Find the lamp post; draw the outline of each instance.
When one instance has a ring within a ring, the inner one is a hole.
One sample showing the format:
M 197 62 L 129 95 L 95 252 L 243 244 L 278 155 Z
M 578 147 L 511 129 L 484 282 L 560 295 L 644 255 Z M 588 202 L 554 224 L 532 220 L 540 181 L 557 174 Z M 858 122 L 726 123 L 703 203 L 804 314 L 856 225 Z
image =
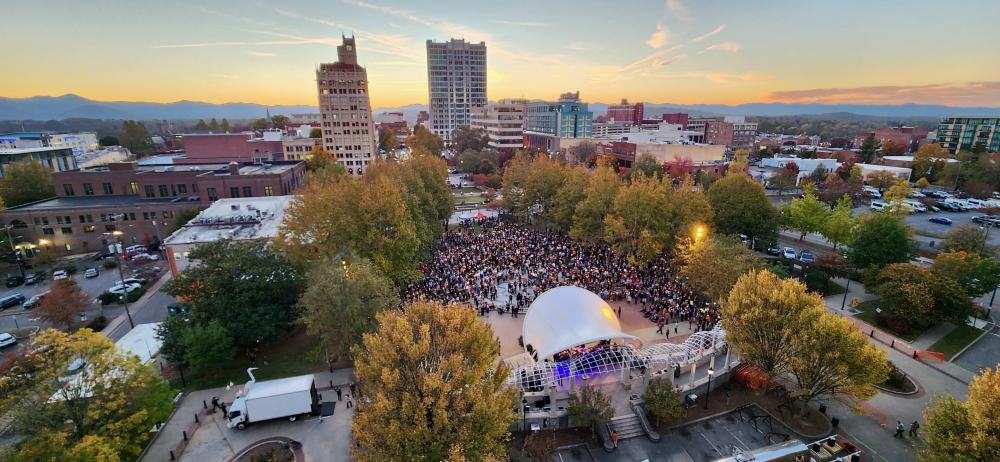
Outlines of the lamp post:
M 526 413 L 528 409 L 528 402 L 526 398 L 522 398 L 522 442 L 526 441 Z
M 707 372 L 708 380 L 705 396 L 704 410 L 708 410 L 709 398 L 710 391 L 711 387 L 711 380 L 715 370 L 711 367 L 709 367 L 706 372 Z
M 16 249 L 14 245 L 14 241 L 15 237 L 9 231 L 14 227 L 11 225 L 5 225 L 4 228 L 6 232 L 7 241 L 10 247 L 11 251 L 14 255 L 16 259 L 17 265 L 20 272 L 22 278 L 26 277 L 25 276 L 25 272 L 23 267 L 21 255 Z
M 117 263 L 118 267 L 122 292 L 121 299 L 124 305 L 125 311 L 130 325 L 130 329 L 134 329 L 134 322 L 131 316 L 127 300 L 128 296 L 128 291 L 125 282 L 122 268 L 124 259 L 123 259 Z M 124 232 L 117 230 L 107 233 L 102 234 L 112 236 L 117 242 L 113 247 L 115 251 L 112 253 L 124 255 L 121 238 Z

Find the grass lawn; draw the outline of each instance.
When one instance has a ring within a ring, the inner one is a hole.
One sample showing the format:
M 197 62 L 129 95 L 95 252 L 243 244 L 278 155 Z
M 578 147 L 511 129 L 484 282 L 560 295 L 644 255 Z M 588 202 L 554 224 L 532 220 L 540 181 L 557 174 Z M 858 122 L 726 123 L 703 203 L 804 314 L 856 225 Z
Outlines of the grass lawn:
M 894 335 L 907 342 L 912 342 L 921 335 L 924 331 L 913 331 L 905 333 L 900 333 L 895 331 L 880 323 L 876 322 L 876 314 L 875 310 L 881 303 L 879 299 L 873 299 L 859 304 L 855 309 L 861 311 L 853 316 Z
M 474 197 L 454 197 L 454 201 L 455 205 L 470 204 L 481 204 L 485 202 L 485 199 L 481 196 L 476 196 Z
M 475 187 L 464 187 L 454 190 L 455 192 L 466 193 L 477 193 L 482 191 L 479 188 Z
M 259 367 L 254 373 L 258 381 L 305 374 L 326 369 L 326 363 L 320 358 L 314 357 L 313 353 L 317 345 L 317 339 L 306 335 L 303 328 L 295 328 L 287 333 L 282 339 L 261 347 L 254 367 Z M 241 384 L 248 380 L 246 369 L 251 366 L 249 360 L 242 351 L 238 351 L 233 359 L 216 367 L 211 370 L 196 374 L 186 370 L 185 375 L 188 390 L 194 390 L 226 386 L 230 382 Z M 171 381 L 173 386 L 180 387 L 179 377 L 174 377 Z
M 969 325 L 964 324 L 955 328 L 931 346 L 928 350 L 939 352 L 944 354 L 946 360 L 949 360 L 958 352 L 981 335 L 984 332 L 980 329 Z

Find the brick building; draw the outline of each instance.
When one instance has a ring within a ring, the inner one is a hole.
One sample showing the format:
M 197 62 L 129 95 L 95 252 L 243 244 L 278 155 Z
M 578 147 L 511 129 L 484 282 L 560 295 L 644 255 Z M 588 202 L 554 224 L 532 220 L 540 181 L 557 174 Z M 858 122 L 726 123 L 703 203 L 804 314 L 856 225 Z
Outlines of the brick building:
M 734 128 L 733 124 L 720 120 L 712 120 L 705 121 L 704 128 L 704 141 L 706 144 L 717 145 L 732 146 L 733 142 Z
M 616 121 L 622 121 L 637 125 L 642 124 L 644 113 L 644 108 L 643 103 L 630 104 L 626 99 L 622 99 L 620 104 L 614 105 L 609 105 L 607 117 Z
M 663 121 L 668 122 L 666 123 L 681 125 L 683 129 L 687 129 L 688 121 L 689 117 L 687 113 L 665 113 L 661 115 Z

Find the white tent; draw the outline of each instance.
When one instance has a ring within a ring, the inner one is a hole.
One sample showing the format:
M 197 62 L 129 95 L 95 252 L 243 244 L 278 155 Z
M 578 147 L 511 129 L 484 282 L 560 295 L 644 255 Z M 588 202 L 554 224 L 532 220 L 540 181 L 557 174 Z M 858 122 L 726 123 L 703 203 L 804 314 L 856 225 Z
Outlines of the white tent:
M 572 286 L 563 286 L 551 289 L 538 296 L 530 306 L 524 319 L 522 334 L 525 347 L 532 346 L 533 356 L 538 360 L 545 359 L 570 348 L 605 340 L 623 339 L 641 343 L 639 339 L 622 332 L 620 323 L 612 307 L 597 295 L 585 289 Z

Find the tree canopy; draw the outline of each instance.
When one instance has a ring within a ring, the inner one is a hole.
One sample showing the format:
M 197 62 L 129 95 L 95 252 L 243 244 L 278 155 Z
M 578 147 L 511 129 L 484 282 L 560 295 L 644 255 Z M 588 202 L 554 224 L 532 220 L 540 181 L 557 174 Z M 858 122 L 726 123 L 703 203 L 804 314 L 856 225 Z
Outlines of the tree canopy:
M 11 207 L 49 198 L 55 195 L 51 171 L 38 160 L 31 159 L 10 163 L 4 167 L 4 174 L 0 181 L 0 196 L 7 207 Z
M 978 254 L 985 257 L 994 256 L 994 249 L 986 243 L 986 234 L 983 229 L 973 224 L 963 224 L 950 231 L 942 242 L 941 249 L 946 252 L 957 252 L 961 251 Z
M 73 327 L 80 319 L 80 314 L 91 308 L 93 304 L 92 298 L 82 291 L 73 279 L 54 280 L 48 294 L 39 303 L 35 312 L 40 319 L 50 324 L 67 330 Z
M 881 299 L 883 312 L 888 316 L 901 320 L 910 328 L 925 328 L 947 320 L 962 324 L 972 312 L 973 306 L 971 299 L 963 286 L 951 278 L 908 263 L 895 263 L 884 267 L 878 274 L 875 282 L 874 289 Z
M 750 271 L 763 268 L 764 262 L 733 235 L 712 235 L 683 248 L 680 256 L 682 261 L 681 274 L 685 276 L 690 287 L 713 301 L 721 301 L 728 295 L 739 278 Z
M 932 271 L 942 276 L 947 277 L 961 284 L 971 297 L 978 297 L 996 288 L 1000 283 L 1000 262 L 995 258 L 981 256 L 977 254 L 963 251 L 940 253 L 935 259 L 932 267 Z
M 386 128 L 384 128 L 379 131 L 379 136 L 378 149 L 384 152 L 391 152 L 395 150 L 400 146 L 394 130 Z
M 455 151 L 462 153 L 469 150 L 476 151 L 482 151 L 488 147 L 489 138 L 485 130 L 481 128 L 471 128 L 467 126 L 462 126 L 454 129 L 452 135 L 451 142 Z
M 491 174 L 499 171 L 499 155 L 496 150 L 488 149 L 482 149 L 478 150 L 470 149 L 466 149 L 459 154 L 458 167 L 462 172 L 477 174 Z
M 926 462 L 948 461 L 952 462 L 982 462 L 1000 460 L 1000 438 L 996 431 L 1000 418 L 1000 371 L 988 368 L 974 378 L 968 388 L 968 399 L 963 403 L 950 395 L 938 398 L 924 410 L 925 447 L 918 453 L 919 460 Z
M 827 206 L 818 199 L 815 193 L 815 187 L 805 187 L 805 194 L 800 198 L 793 199 L 790 203 L 782 206 L 781 213 L 784 223 L 787 227 L 800 232 L 800 242 L 808 234 L 823 232 L 831 213 Z
M 745 174 L 730 174 L 714 182 L 708 190 L 707 196 L 712 208 L 715 212 L 714 223 L 715 232 L 726 234 L 743 234 L 762 243 L 769 244 L 777 241 L 777 232 L 779 221 L 779 213 L 771 204 L 764 191 L 763 187 Z
M 855 268 L 862 269 L 872 268 L 879 269 L 889 264 L 909 261 L 914 249 L 915 245 L 910 236 L 910 229 L 899 216 L 892 214 L 870 214 L 862 219 L 854 229 L 849 242 L 848 258 Z
M 424 150 L 436 156 L 440 156 L 444 144 L 443 140 L 438 136 L 433 133 L 423 125 L 416 125 L 413 130 L 412 134 L 406 137 L 404 144 L 413 151 L 420 149 Z
M 119 138 L 121 145 L 127 148 L 132 152 L 140 155 L 148 153 L 154 149 L 153 143 L 149 133 L 145 126 L 141 122 L 129 120 L 123 122 Z

